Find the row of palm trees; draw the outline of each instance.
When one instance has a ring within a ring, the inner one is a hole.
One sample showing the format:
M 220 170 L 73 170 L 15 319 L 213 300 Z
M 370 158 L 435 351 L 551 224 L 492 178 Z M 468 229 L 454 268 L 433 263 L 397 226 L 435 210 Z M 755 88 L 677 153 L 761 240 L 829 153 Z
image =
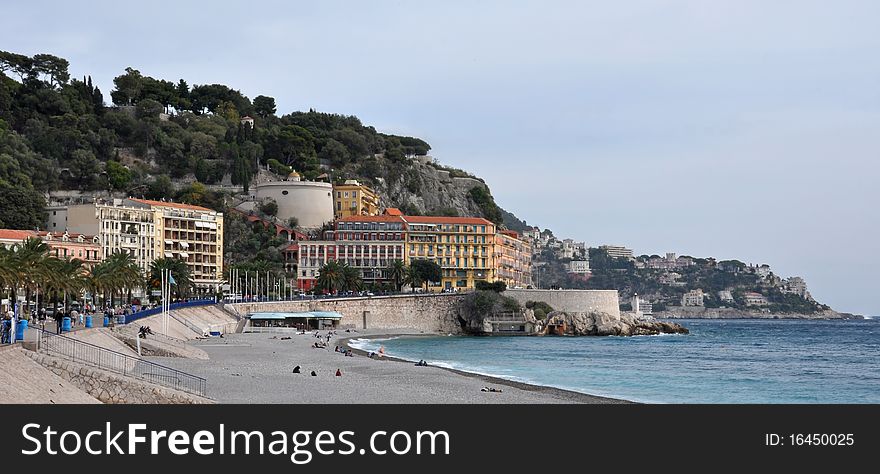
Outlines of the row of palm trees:
M 103 261 L 91 267 L 87 266 L 84 261 L 76 258 L 61 258 L 51 255 L 49 246 L 40 238 L 30 238 L 9 249 L 0 245 L 0 291 L 13 302 L 19 294 L 24 294 L 23 316 L 32 313 L 31 302 L 39 302 L 40 307 L 45 307 L 49 301 L 53 309 L 63 305 L 65 313 L 71 300 L 81 301 L 87 292 L 92 296 L 96 306 L 103 305 L 112 306 L 115 301 L 131 301 L 132 289 L 157 287 L 162 268 L 172 268 L 177 287 L 178 293 L 185 293 L 192 285 L 186 265 L 182 261 L 170 259 L 155 260 L 151 266 L 150 278 L 145 279 L 139 267 L 129 253 L 120 251 L 107 256 Z M 34 305 L 33 311 L 40 311 L 38 306 Z
M 391 283 L 396 291 L 400 292 L 404 284 L 408 284 L 413 288 L 418 287 L 430 281 L 439 281 L 440 275 L 440 267 L 432 261 L 419 261 L 409 266 L 403 261 L 398 259 L 391 261 L 385 271 L 387 280 Z M 363 289 L 364 283 L 358 270 L 344 262 L 334 261 L 329 261 L 321 267 L 316 283 L 318 289 L 330 292 L 347 291 L 359 291 Z

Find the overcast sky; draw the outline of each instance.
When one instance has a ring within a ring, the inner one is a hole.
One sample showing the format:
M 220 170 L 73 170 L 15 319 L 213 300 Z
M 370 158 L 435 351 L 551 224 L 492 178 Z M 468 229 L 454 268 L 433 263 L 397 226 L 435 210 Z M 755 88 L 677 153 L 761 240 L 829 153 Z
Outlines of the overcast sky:
M 154 1 L 122 7 L 116 2 L 4 2 L 0 49 L 29 54 L 45 52 L 68 58 L 75 77 L 90 73 L 108 101 L 113 79 L 128 65 L 156 78 L 227 84 L 251 97 L 261 94 L 276 97 L 279 114 L 308 109 L 354 115 L 383 132 L 420 136 L 431 144 L 437 160 L 484 176 L 499 204 L 531 223 L 592 245 L 615 243 L 634 248 L 637 254 L 668 252 L 770 264 L 780 276 L 805 276 L 815 298 L 839 310 L 880 315 L 878 179 L 880 175 L 880 1 L 680 1 L 630 0 L 623 2 L 405 1 L 369 2 L 203 2 Z

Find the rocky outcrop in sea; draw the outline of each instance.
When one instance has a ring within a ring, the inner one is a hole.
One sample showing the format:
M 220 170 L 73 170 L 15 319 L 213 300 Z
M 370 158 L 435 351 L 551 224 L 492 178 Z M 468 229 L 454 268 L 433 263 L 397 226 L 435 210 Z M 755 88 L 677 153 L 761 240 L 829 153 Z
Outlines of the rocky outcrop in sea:
M 638 318 L 632 314 L 624 313 L 617 316 L 603 313 L 573 312 L 564 312 L 556 311 L 551 313 L 543 320 L 536 321 L 536 334 L 548 335 L 603 336 L 628 336 L 670 334 L 689 334 L 688 329 L 679 324 L 649 319 Z

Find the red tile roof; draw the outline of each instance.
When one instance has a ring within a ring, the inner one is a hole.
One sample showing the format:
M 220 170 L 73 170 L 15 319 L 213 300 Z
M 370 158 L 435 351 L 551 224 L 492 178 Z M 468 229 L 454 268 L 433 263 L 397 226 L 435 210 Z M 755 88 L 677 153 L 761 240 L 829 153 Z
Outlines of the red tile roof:
M 396 216 L 401 216 L 404 214 L 397 208 L 386 208 L 384 212 L 385 215 Z
M 457 217 L 435 216 L 404 216 L 405 220 L 410 223 L 450 224 L 484 225 L 494 225 L 492 222 L 483 218 L 471 217 Z
M 375 216 L 349 216 L 342 218 L 337 221 L 341 222 L 403 222 L 403 218 L 399 215 L 379 215 Z
M 131 201 L 137 202 L 148 205 L 153 206 L 158 206 L 175 208 L 193 210 L 206 211 L 210 211 L 212 210 L 204 207 L 187 204 L 183 203 L 167 202 L 151 200 L 141 199 L 136 199 L 132 198 Z
M 35 237 L 37 232 L 26 230 L 0 229 L 0 239 L 20 240 L 24 240 L 30 237 Z

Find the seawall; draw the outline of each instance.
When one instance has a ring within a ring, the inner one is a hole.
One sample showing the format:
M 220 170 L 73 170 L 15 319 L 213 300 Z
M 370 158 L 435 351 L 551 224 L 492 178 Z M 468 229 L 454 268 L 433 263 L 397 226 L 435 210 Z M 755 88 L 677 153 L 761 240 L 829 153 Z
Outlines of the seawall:
M 529 301 L 539 301 L 548 303 L 555 311 L 605 314 L 619 319 L 620 314 L 617 290 L 553 290 L 531 289 L 508 289 L 503 294 L 516 300 L 522 305 Z
M 334 311 L 342 314 L 341 327 L 360 329 L 409 329 L 426 333 L 458 333 L 462 331 L 458 318 L 463 294 L 442 294 L 440 295 L 404 295 L 355 298 L 246 303 L 236 303 L 225 305 L 243 317 L 255 312 L 283 312 Z

